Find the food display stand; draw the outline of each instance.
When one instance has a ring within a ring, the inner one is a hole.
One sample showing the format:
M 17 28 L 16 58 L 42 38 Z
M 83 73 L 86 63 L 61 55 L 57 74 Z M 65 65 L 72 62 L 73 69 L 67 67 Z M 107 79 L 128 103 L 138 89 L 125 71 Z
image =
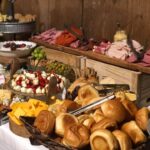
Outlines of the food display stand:
M 132 34 L 126 29 L 129 35 L 126 35 L 125 30 L 119 23 L 117 32 L 114 36 L 114 41 L 110 42 L 113 34 L 109 33 L 111 37 L 109 40 L 105 39 L 97 40 L 89 34 L 93 29 L 97 32 L 96 28 L 86 28 L 94 24 L 90 18 L 93 11 L 97 14 L 97 6 L 107 6 L 108 3 L 118 10 L 120 6 L 117 1 L 106 1 L 102 3 L 98 0 L 90 1 L 78 0 L 73 3 L 65 0 L 60 2 L 38 1 L 35 8 L 34 1 L 28 2 L 25 0 L 21 2 L 16 0 L 17 4 L 17 8 L 21 13 L 14 14 L 14 0 L 8 0 L 9 3 L 7 15 L 0 13 L 0 33 L 13 35 L 13 41 L 0 41 L 0 134 L 0 150 L 92 150 L 150 150 L 150 66 L 150 50 L 146 51 L 147 47 L 130 38 Z M 36 27 L 41 28 L 41 33 L 34 35 L 27 41 L 18 41 L 14 39 L 16 35 L 22 33 L 34 33 Z M 109 17 L 112 26 L 113 22 L 124 22 L 116 20 L 112 17 Z M 104 27 L 110 26 L 110 23 L 103 21 Z M 105 9 L 101 9 L 100 13 L 109 13 Z M 136 60 L 128 62 L 130 57 Z M 108 34 L 101 34 L 101 38 Z M 98 24 L 103 27 L 98 21 L 95 26 Z M 45 27 L 45 31 L 43 31 L 41 27 Z M 106 28 L 100 28 L 105 32 Z M 25 7 L 29 3 L 33 4 Z M 146 55 L 146 61 L 143 60 Z M 16 19 L 19 15 L 20 19 Z M 119 57 L 115 57 L 117 53 Z M 102 18 L 106 17 L 104 14 Z M 132 18 L 136 22 L 137 20 Z

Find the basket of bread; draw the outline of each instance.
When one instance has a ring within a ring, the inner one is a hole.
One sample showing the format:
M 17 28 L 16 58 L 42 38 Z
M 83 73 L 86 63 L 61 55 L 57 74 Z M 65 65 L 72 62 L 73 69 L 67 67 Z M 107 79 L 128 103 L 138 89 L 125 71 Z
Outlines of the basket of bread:
M 147 107 L 138 108 L 135 103 L 131 101 L 133 98 L 133 94 L 128 92 L 129 91 L 124 91 L 117 87 L 113 88 L 113 93 L 104 96 L 98 93 L 101 89 L 96 88 L 93 83 L 92 79 L 79 78 L 68 89 L 69 94 L 64 101 L 54 98 L 52 99 L 53 103 L 49 106 L 38 101 L 33 100 L 29 100 L 29 106 L 26 105 L 24 111 L 21 105 L 15 104 L 18 106 L 12 106 L 12 112 L 9 113 L 9 117 L 14 121 L 22 124 L 27 129 L 30 134 L 30 140 L 32 144 L 41 144 L 52 150 L 66 149 L 71 150 L 71 149 L 102 150 L 119 150 L 146 149 L 146 146 L 149 141 L 149 138 L 147 130 L 148 122 L 150 113 Z M 32 117 L 32 121 L 30 123 L 28 117 Z M 26 114 L 26 111 L 30 113 L 31 114 Z M 98 105 L 92 105 L 96 103 Z M 91 109 L 85 109 L 88 107 Z M 81 112 L 79 113 L 73 113 L 75 112 Z M 119 90 L 115 90 L 118 88 Z M 26 106 L 28 109 L 26 110 Z M 17 118 L 17 120 L 13 118 Z M 122 85 L 119 86 L 123 87 Z M 109 89 L 110 92 L 110 86 Z

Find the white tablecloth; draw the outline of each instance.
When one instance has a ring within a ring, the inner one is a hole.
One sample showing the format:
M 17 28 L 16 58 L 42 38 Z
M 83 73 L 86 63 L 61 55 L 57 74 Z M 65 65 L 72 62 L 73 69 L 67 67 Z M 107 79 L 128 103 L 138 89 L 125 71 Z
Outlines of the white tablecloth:
M 0 126 L 0 150 L 49 150 L 43 146 L 33 146 L 31 145 L 29 140 L 28 138 L 24 138 L 16 135 L 10 131 L 8 122 L 7 124 Z

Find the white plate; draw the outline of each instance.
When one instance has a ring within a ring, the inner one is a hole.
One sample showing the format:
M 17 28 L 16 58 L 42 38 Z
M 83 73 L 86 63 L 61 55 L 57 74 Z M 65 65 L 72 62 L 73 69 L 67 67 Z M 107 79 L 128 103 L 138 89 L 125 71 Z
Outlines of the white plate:
M 35 48 L 37 44 L 33 42 L 27 41 L 7 41 L 3 42 L 0 42 L 0 56 L 11 57 L 25 57 L 29 55 L 30 55 L 30 54 L 33 49 L 34 48 Z M 22 48 L 18 48 L 14 51 L 10 51 L 12 50 L 9 48 L 5 48 L 4 45 L 5 44 L 10 42 L 13 42 L 17 44 L 26 44 L 26 46 Z
M 18 48 L 14 51 L 19 51 L 31 49 L 35 47 L 36 45 L 36 43 L 27 41 L 7 41 L 3 42 L 0 42 L 0 51 L 7 52 L 12 52 L 10 48 L 6 48 L 3 46 L 7 43 L 11 43 L 20 44 L 25 44 L 26 46 L 22 48 Z

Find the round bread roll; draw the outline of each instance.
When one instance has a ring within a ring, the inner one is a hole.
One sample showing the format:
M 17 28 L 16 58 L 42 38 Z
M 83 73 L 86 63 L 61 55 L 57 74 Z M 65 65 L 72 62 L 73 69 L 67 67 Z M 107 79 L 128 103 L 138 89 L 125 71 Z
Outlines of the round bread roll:
M 91 148 L 93 150 L 117 150 L 118 148 L 118 143 L 115 137 L 109 130 L 104 129 L 102 130 L 97 130 L 91 134 L 90 138 L 90 142 Z
M 89 86 L 88 84 L 83 86 L 79 89 L 78 94 L 78 99 L 82 100 L 82 106 L 88 105 L 89 103 L 94 102 L 90 100 L 98 97 L 99 97 L 99 93 L 98 92 L 95 88 L 90 85 Z
M 91 132 L 93 132 L 97 130 L 104 129 L 115 130 L 117 128 L 117 124 L 116 121 L 113 120 L 109 118 L 103 118 L 102 120 L 94 124 L 91 129 Z
M 118 121 L 116 122 L 121 122 L 125 120 L 126 118 L 126 113 L 127 113 L 123 105 L 118 100 L 114 99 L 115 100 L 111 100 L 106 102 L 101 105 L 101 108 L 102 112 L 104 115 L 105 116 L 112 119 Z
M 65 112 L 67 112 L 75 110 L 79 108 L 80 107 L 82 107 L 74 101 L 68 100 L 64 100 L 64 101 L 61 106 L 62 107 L 64 108 Z
M 55 128 L 56 135 L 57 134 L 61 136 L 64 136 L 65 129 L 71 125 L 74 124 L 78 124 L 78 120 L 75 116 L 68 113 L 61 113 L 60 115 L 56 117 Z
M 71 84 L 71 85 L 68 89 L 69 92 L 72 93 L 74 89 L 78 86 L 80 86 L 80 87 L 87 84 L 87 80 L 85 78 L 81 77 L 77 79 Z
M 92 116 L 94 119 L 96 123 L 100 121 L 104 118 L 105 118 L 105 117 L 101 110 L 100 109 L 96 109 L 94 113 L 93 112 Z
M 128 116 L 129 120 L 131 118 L 134 118 L 135 115 L 138 110 L 137 106 L 131 101 L 130 101 L 126 99 L 122 101 L 121 102 L 129 114 L 131 116 Z
M 47 134 L 51 134 L 54 128 L 55 124 L 55 115 L 51 112 L 47 110 L 42 110 L 38 115 L 35 120 L 34 125 L 35 127 L 41 131 L 41 133 Z
M 62 104 L 58 105 L 57 104 L 55 108 L 55 105 L 53 110 L 55 111 L 55 115 L 57 116 L 61 114 L 62 113 L 66 113 L 77 109 L 82 106 L 78 104 L 74 101 L 68 100 L 64 100 Z
M 140 109 L 136 112 L 135 117 L 136 122 L 139 127 L 144 131 L 148 130 L 147 129 L 148 122 L 149 116 L 149 112 L 148 108 L 144 107 Z
M 130 137 L 124 132 L 120 130 L 116 130 L 112 132 L 114 136 L 115 136 L 119 144 L 121 150 L 131 150 L 132 148 L 132 143 Z
M 84 125 L 89 129 L 91 128 L 91 127 L 95 122 L 95 121 L 92 116 L 84 114 L 85 115 L 81 115 L 78 117 L 79 123 L 80 123 Z
M 134 144 L 139 144 L 145 142 L 147 139 L 143 132 L 142 131 L 136 123 L 135 121 L 131 121 L 126 123 L 122 126 L 121 130 L 128 134 L 128 135 L 132 140 Z
M 89 131 L 84 125 L 80 124 L 76 125 L 78 124 L 74 124 L 72 125 L 67 128 L 66 129 L 64 134 L 63 143 L 64 144 L 67 146 L 73 147 L 76 148 L 80 148 L 85 146 L 90 143 L 89 142 L 90 135 Z

